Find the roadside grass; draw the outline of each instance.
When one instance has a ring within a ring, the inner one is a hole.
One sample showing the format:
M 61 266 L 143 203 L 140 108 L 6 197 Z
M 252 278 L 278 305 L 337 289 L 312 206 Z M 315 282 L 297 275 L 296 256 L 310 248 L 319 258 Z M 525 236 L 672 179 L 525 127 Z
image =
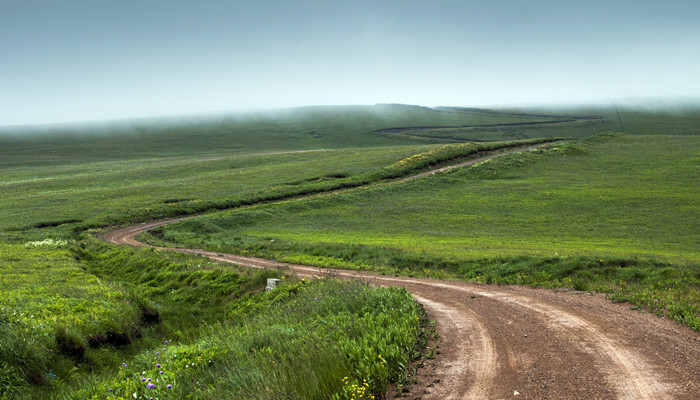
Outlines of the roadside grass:
M 51 381 L 68 379 L 73 365 L 87 362 L 98 363 L 99 346 L 130 340 L 139 335 L 143 313 L 151 307 L 148 301 L 119 284 L 104 282 L 82 270 L 66 248 L 68 244 L 64 241 L 47 240 L 23 244 L 0 244 L 0 397 L 7 396 L 13 398 L 27 393 L 32 385 L 48 385 Z
M 174 398 L 277 398 L 320 399 L 383 398 L 390 382 L 407 381 L 409 363 L 421 356 L 431 326 L 426 313 L 404 288 L 378 289 L 359 282 L 330 279 L 299 280 L 285 271 L 235 267 L 193 255 L 111 245 L 89 237 L 78 245 L 52 239 L 20 245 L 5 244 L 0 247 L 3 269 L 0 281 L 0 316 L 0 398 L 101 398 Z M 270 277 L 283 279 L 279 288 L 268 293 L 262 289 Z M 128 334 L 109 334 L 124 324 Z
M 610 292 L 616 299 L 632 301 L 698 328 L 698 233 L 695 221 L 700 220 L 696 179 L 698 168 L 696 152 L 700 138 L 693 136 L 653 136 L 603 135 L 577 142 L 497 159 L 472 167 L 406 183 L 397 183 L 331 196 L 254 207 L 197 218 L 156 229 L 149 237 L 153 243 L 197 247 L 241 254 L 256 255 L 290 262 L 342 268 L 380 269 L 388 273 L 440 275 L 477 280 L 488 275 L 491 283 L 521 283 L 539 286 L 556 286 Z M 609 266 L 608 273 L 590 272 L 600 262 Z M 538 279 L 516 279 L 518 272 Z M 545 274 L 536 273 L 537 265 L 544 265 Z M 665 270 L 666 278 L 655 275 L 657 270 Z M 548 271 L 563 268 L 567 273 Z M 674 317 L 678 307 L 682 316 Z M 516 262 L 520 256 L 529 261 Z
M 120 360 L 129 359 L 149 350 L 165 336 L 176 338 L 183 342 L 196 340 L 203 325 L 217 323 L 230 302 L 245 294 L 260 290 L 268 277 L 280 277 L 280 271 L 254 270 L 235 270 L 199 257 L 183 255 L 167 255 L 110 246 L 96 240 L 73 244 L 65 240 L 48 239 L 21 244 L 0 244 L 0 398 L 45 398 L 62 386 L 72 388 L 84 379 L 110 371 Z
M 697 262 L 686 264 L 675 264 L 656 260 L 618 257 L 603 257 L 599 258 L 583 257 L 551 257 L 547 258 L 525 257 L 511 257 L 477 260 L 456 266 L 448 276 L 490 284 L 510 284 L 552 288 L 561 288 L 584 292 L 588 291 L 606 293 L 611 300 L 617 302 L 629 302 L 636 308 L 640 308 L 674 320 L 700 332 L 700 266 Z
M 72 253 L 86 271 L 102 279 L 119 281 L 134 288 L 139 293 L 153 302 L 164 323 L 158 328 L 172 338 L 182 342 L 189 336 L 196 336 L 201 323 L 211 324 L 221 320 L 229 303 L 243 296 L 258 291 L 265 286 L 268 278 L 282 278 L 284 271 L 271 269 L 235 268 L 226 263 L 216 262 L 201 256 L 155 250 L 147 248 L 132 248 L 108 244 L 93 238 L 88 238 L 78 247 L 73 248 Z M 174 328 L 168 328 L 174 322 Z
M 383 398 L 389 383 L 406 374 L 409 362 L 419 355 L 415 350 L 423 329 L 428 323 L 425 313 L 405 289 L 391 288 L 374 289 L 363 283 L 324 279 L 315 281 L 290 280 L 271 292 L 260 292 L 233 304 L 228 314 L 230 321 L 204 326 L 196 339 L 186 343 L 166 339 L 161 346 L 124 362 L 117 370 L 106 376 L 90 376 L 69 391 L 59 390 L 51 398 L 154 398 L 167 399 L 192 398 L 207 399 L 230 398 L 266 399 L 275 398 L 304 399 L 336 399 Z M 255 307 L 255 313 L 250 313 L 250 307 Z

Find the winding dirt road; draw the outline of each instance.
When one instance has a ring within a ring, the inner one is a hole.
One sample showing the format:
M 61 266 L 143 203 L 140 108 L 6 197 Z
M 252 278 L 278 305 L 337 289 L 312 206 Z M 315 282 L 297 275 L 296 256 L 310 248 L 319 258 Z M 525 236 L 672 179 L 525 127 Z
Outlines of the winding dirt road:
M 377 285 L 406 287 L 430 313 L 440 334 L 436 344 L 438 352 L 434 359 L 425 361 L 407 398 L 418 399 L 700 399 L 700 334 L 666 319 L 629 309 L 625 304 L 613 304 L 600 295 L 571 291 L 557 291 L 516 286 L 492 286 L 463 282 L 387 276 L 358 271 L 332 270 L 332 275 L 364 280 Z M 212 259 L 249 267 L 266 268 L 284 267 L 301 276 L 327 275 L 330 270 L 194 249 L 156 249 L 204 255 Z M 110 232 L 103 237 L 110 243 L 143 246 L 135 238 L 139 233 L 179 220 L 172 220 L 132 226 Z

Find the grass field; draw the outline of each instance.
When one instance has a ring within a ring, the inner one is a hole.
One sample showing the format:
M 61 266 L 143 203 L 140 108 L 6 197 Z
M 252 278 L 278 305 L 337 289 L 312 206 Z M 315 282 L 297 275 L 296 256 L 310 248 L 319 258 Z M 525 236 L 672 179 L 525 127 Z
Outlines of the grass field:
M 453 108 L 433 109 L 412 106 L 380 105 L 347 107 L 311 107 L 264 114 L 201 118 L 188 120 L 142 121 L 59 127 L 0 129 L 0 197 L 3 207 L 0 217 L 0 238 L 22 240 L 29 235 L 36 241 L 50 236 L 65 237 L 75 230 L 149 218 L 159 218 L 234 206 L 244 201 L 311 191 L 344 183 L 410 155 L 423 152 L 446 141 L 430 139 L 430 129 L 419 131 L 425 137 L 375 133 L 381 129 L 407 127 L 488 125 L 559 120 L 597 116 L 605 119 L 582 123 L 490 129 L 467 129 L 462 136 L 493 140 L 547 137 L 580 137 L 620 127 L 613 109 L 596 108 L 555 112 L 519 110 L 496 112 L 486 110 Z M 620 109 L 626 130 L 644 134 L 664 132 L 664 127 L 672 133 L 695 131 L 700 122 L 694 112 L 664 113 Z
M 153 307 L 150 302 L 120 283 L 102 281 L 92 274 L 85 272 L 71 255 L 66 241 L 45 240 L 40 242 L 29 242 L 23 245 L 0 243 L 0 398 L 19 396 L 31 385 L 44 385 L 57 381 L 69 379 L 76 360 L 91 358 L 98 366 L 103 359 L 100 350 L 94 349 L 99 342 L 110 344 L 129 340 L 139 331 L 143 315 Z
M 166 399 L 197 398 L 235 398 L 258 399 L 284 398 L 301 399 L 368 399 L 382 396 L 390 382 L 394 382 L 407 372 L 405 367 L 415 354 L 400 349 L 413 348 L 419 338 L 421 324 L 426 324 L 425 316 L 405 289 L 372 289 L 363 284 L 324 280 L 312 282 L 304 281 L 293 282 L 273 292 L 260 294 L 247 300 L 255 306 L 255 314 L 245 315 L 245 305 L 228 313 L 239 322 L 213 325 L 203 328 L 199 339 L 193 342 L 165 341 L 155 354 L 144 353 L 121 366 L 119 373 L 108 377 L 98 377 L 70 394 L 80 398 L 130 398 L 134 392 L 138 398 L 153 396 Z
M 700 218 L 697 150 L 700 140 L 697 136 L 654 136 L 604 135 L 543 150 L 509 156 L 464 169 L 405 183 L 398 183 L 338 195 L 257 207 L 193 219 L 160 228 L 153 233 L 155 243 L 201 247 L 242 254 L 251 254 L 292 262 L 334 267 L 379 269 L 390 272 L 459 277 L 493 282 L 522 283 L 614 292 L 624 299 L 629 285 L 645 281 L 642 292 L 665 298 L 663 303 L 682 300 L 689 325 L 698 327 L 698 292 L 700 281 L 700 233 L 695 222 Z M 503 262 L 519 266 L 492 272 Z M 666 268 L 667 277 L 657 277 L 653 271 Z M 663 294 L 653 291 L 658 288 L 669 289 Z M 516 261 L 523 256 L 531 262 Z
M 630 301 L 700 330 L 698 302 L 700 292 L 698 213 L 698 111 L 664 112 L 619 108 L 625 135 L 604 135 L 487 162 L 473 167 L 404 183 L 389 181 L 451 159 L 461 159 L 480 150 L 502 147 L 501 140 L 562 137 L 583 138 L 622 127 L 613 108 L 496 110 L 381 105 L 342 107 L 314 107 L 235 116 L 105 123 L 75 126 L 0 128 L 0 332 L 0 398 L 102 398 L 157 393 L 163 398 L 219 398 L 229 394 L 275 396 L 259 377 L 277 376 L 276 385 L 300 398 L 319 398 L 317 387 L 340 398 L 381 395 L 390 381 L 405 381 L 406 361 L 415 357 L 429 330 L 425 316 L 405 292 L 332 282 L 300 282 L 282 271 L 248 271 L 193 256 L 122 248 L 102 243 L 94 235 L 109 225 L 235 208 L 153 231 L 150 241 L 211 248 L 325 266 L 372 269 L 392 273 L 602 291 L 617 301 Z M 267 277 L 283 277 L 289 281 L 277 295 L 259 293 Z M 310 355 L 293 354 L 286 351 L 301 340 L 315 348 Z M 151 390 L 141 374 L 161 374 L 165 380 Z M 341 334 L 362 326 L 366 337 Z M 333 328 L 319 329 L 318 318 L 334 322 Z M 298 311 L 303 327 L 287 319 Z M 337 293 L 353 293 L 354 304 Z M 488 142 L 477 145 L 461 143 L 471 139 Z M 315 363 L 315 371 L 299 367 Z
M 478 110 L 440 110 L 414 106 L 394 105 L 307 107 L 263 113 L 185 119 L 147 120 L 50 127 L 0 128 L 0 167 L 17 167 L 25 165 L 57 165 L 80 160 L 84 162 L 184 156 L 191 158 L 208 154 L 255 154 L 304 150 L 362 148 L 416 144 L 416 140 L 400 136 L 371 134 L 374 130 L 398 127 L 425 126 L 458 126 L 474 124 L 495 124 L 522 121 L 568 119 L 564 116 L 533 117 L 529 114 L 485 113 Z M 584 135 L 592 133 L 590 129 L 579 134 Z
M 294 201 L 280 205 L 261 206 L 242 211 L 234 211 L 195 219 L 164 227 L 164 234 L 177 243 L 185 240 L 180 235 L 200 234 L 195 240 L 207 237 L 213 242 L 234 245 L 256 237 L 276 239 L 269 251 L 289 252 L 287 245 L 323 243 L 376 246 L 435 256 L 445 255 L 451 258 L 473 258 L 509 255 L 563 256 L 590 255 L 651 257 L 672 261 L 696 261 L 700 258 L 699 237 L 696 222 L 700 216 L 696 199 L 700 193 L 697 186 L 699 137 L 623 135 L 561 146 L 545 151 L 533 151 L 487 162 L 475 167 L 446 173 L 426 179 L 306 201 Z
M 0 127 L 0 169 L 31 166 L 55 166 L 69 164 L 184 156 L 191 159 L 210 154 L 257 154 L 285 151 L 360 148 L 446 142 L 427 138 L 372 133 L 378 130 L 407 127 L 456 127 L 483 126 L 464 134 L 463 140 L 471 135 L 480 140 L 508 140 L 543 137 L 581 137 L 612 130 L 638 134 L 668 134 L 698 132 L 699 118 L 694 108 L 677 111 L 649 111 L 619 107 L 622 128 L 613 107 L 590 107 L 526 110 L 493 110 L 450 108 L 429 109 L 424 107 L 396 105 L 308 107 L 262 113 L 175 119 L 119 121 L 99 123 L 38 127 Z M 496 125 L 543 121 L 569 121 L 573 117 L 603 117 L 590 122 L 540 126 L 536 125 L 492 128 L 483 125 Z
M 0 230 L 6 235 L 35 235 L 38 240 L 50 234 L 64 236 L 77 226 L 102 226 L 145 216 L 159 217 L 171 214 L 177 208 L 199 207 L 204 203 L 243 200 L 256 196 L 299 190 L 365 174 L 426 148 L 401 146 L 372 149 L 354 149 L 256 155 L 219 153 L 200 157 L 188 157 L 150 158 L 127 161 L 86 162 L 79 160 L 53 167 L 27 165 L 0 169 L 1 196 L 4 205 L 0 221 Z
M 18 245 L 0 245 L 0 305 L 0 398 L 129 398 L 133 395 L 164 398 L 223 398 L 235 393 L 246 398 L 271 398 L 285 392 L 293 398 L 324 399 L 331 392 L 339 399 L 351 398 L 360 387 L 365 398 L 382 395 L 390 382 L 406 381 L 408 362 L 419 356 L 430 328 L 426 315 L 405 290 L 377 289 L 357 283 L 326 280 L 300 281 L 282 271 L 235 268 L 195 256 L 121 248 L 90 239 L 76 247 L 64 241 L 49 240 Z M 270 276 L 286 280 L 275 292 L 259 291 Z

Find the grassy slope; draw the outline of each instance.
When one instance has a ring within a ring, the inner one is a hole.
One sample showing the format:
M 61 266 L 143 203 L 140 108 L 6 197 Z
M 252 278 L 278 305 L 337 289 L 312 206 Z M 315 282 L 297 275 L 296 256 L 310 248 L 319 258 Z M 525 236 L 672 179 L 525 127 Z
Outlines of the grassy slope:
M 304 201 L 295 201 L 193 219 L 154 231 L 154 242 L 166 241 L 181 246 L 195 246 L 323 266 L 378 269 L 393 272 L 469 279 L 491 283 L 510 283 L 611 292 L 615 300 L 630 301 L 700 330 L 700 236 L 695 223 L 700 217 L 697 181 L 699 164 L 696 151 L 700 142 L 698 136 L 622 136 L 587 140 L 549 150 L 511 156 L 426 179 Z
M 341 400 L 354 383 L 362 385 L 367 394 L 382 395 L 390 382 L 405 379 L 407 363 L 419 354 L 413 351 L 429 321 L 406 290 L 371 288 L 365 284 L 327 281 L 307 282 L 287 279 L 275 292 L 259 291 L 267 277 L 284 278 L 284 271 L 235 268 L 195 256 L 154 252 L 148 249 L 131 249 L 90 240 L 69 252 L 66 242 L 47 241 L 25 245 L 0 245 L 0 306 L 0 398 L 131 398 L 133 393 L 162 398 L 227 398 L 233 395 L 248 398 L 272 398 L 283 392 L 292 398 L 321 399 L 335 392 Z M 152 307 L 150 324 L 144 323 L 140 309 L 142 303 Z M 157 386 L 150 390 L 141 379 L 146 373 Z M 121 333 L 117 339 L 110 332 Z
M 50 127 L 0 128 L 0 168 L 28 165 L 51 165 L 71 163 L 75 160 L 87 161 L 122 160 L 154 157 L 191 156 L 224 152 L 232 154 L 339 148 L 390 146 L 415 143 L 415 140 L 395 136 L 373 135 L 371 131 L 384 128 L 413 126 L 454 125 L 530 121 L 538 117 L 483 113 L 471 111 L 459 111 L 435 110 L 422 107 L 393 105 L 369 106 L 307 107 L 265 113 L 152 121 L 137 121 Z
M 310 107 L 269 113 L 155 122 L 140 121 L 67 127 L 0 129 L 0 195 L 3 205 L 0 215 L 0 237 L 10 238 L 29 235 L 36 240 L 51 236 L 66 236 L 74 227 L 112 224 L 137 218 L 173 215 L 175 208 L 197 210 L 203 202 L 222 204 L 273 193 L 299 191 L 314 185 L 325 184 L 342 176 L 352 177 L 391 163 L 394 159 L 427 150 L 427 142 L 444 142 L 405 136 L 369 134 L 376 129 L 411 126 L 483 124 L 539 120 L 576 114 L 570 110 L 554 113 L 537 110 L 539 117 L 528 114 L 515 115 L 474 110 L 433 110 L 420 107 L 380 105 L 345 107 Z M 483 131 L 477 135 L 486 140 L 515 137 L 581 136 L 616 127 L 615 116 L 609 109 L 583 109 L 578 115 L 601 115 L 608 119 L 604 122 L 569 126 L 517 128 L 517 132 Z M 676 114 L 629 111 L 622 109 L 621 113 L 628 131 L 644 133 L 657 132 L 665 126 L 674 131 L 690 131 L 697 128 L 697 118 L 694 113 Z M 312 152 L 303 151 L 334 148 L 343 150 Z M 37 225 L 39 230 L 26 230 Z M 420 145 L 413 148 L 405 144 Z
M 0 232 L 24 230 L 23 235 L 33 233 L 25 229 L 35 226 L 68 223 L 55 229 L 49 227 L 34 231 L 37 236 L 70 231 L 71 227 L 83 224 L 109 223 L 148 213 L 155 209 L 161 209 L 161 215 L 177 207 L 195 206 L 204 201 L 211 202 L 241 200 L 260 194 L 296 190 L 312 185 L 337 181 L 343 176 L 352 177 L 378 169 L 415 152 L 428 149 L 424 146 L 402 146 L 371 149 L 353 149 L 251 156 L 223 154 L 190 158 L 184 157 L 133 160 L 129 162 L 95 162 L 70 164 L 49 168 L 42 166 L 27 166 L 20 168 L 7 168 L 0 170 L 0 186 L 2 190 L 3 209 L 0 213 Z
M 696 261 L 700 259 L 699 238 L 695 222 L 700 218 L 697 202 L 698 192 L 695 178 L 698 174 L 697 149 L 700 139 L 693 136 L 631 136 L 627 135 L 547 152 L 535 152 L 492 161 L 476 167 L 418 181 L 311 201 L 258 207 L 256 212 L 263 218 L 253 219 L 244 217 L 250 210 L 203 218 L 217 220 L 234 229 L 206 233 L 208 240 L 236 244 L 236 237 L 248 236 L 274 238 L 276 247 L 281 249 L 288 243 L 339 243 L 389 247 L 406 251 L 460 259 L 506 255 L 603 255 L 646 256 L 681 261 Z M 189 234 L 192 221 L 164 228 L 166 235 Z M 236 218 L 244 218 L 246 223 L 235 223 Z
M 309 107 L 272 112 L 175 119 L 119 121 L 99 123 L 40 127 L 0 127 L 0 169 L 82 163 L 182 156 L 189 157 L 223 153 L 232 154 L 337 148 L 391 146 L 432 141 L 393 135 L 370 134 L 374 130 L 390 128 L 424 126 L 456 126 L 511 123 L 568 119 L 571 115 L 604 117 L 605 121 L 549 127 L 527 126 L 495 131 L 491 129 L 476 130 L 475 135 L 483 140 L 495 140 L 543 137 L 582 137 L 605 131 L 621 129 L 614 108 L 585 108 L 487 111 L 471 109 L 430 109 L 422 107 L 394 105 Z M 620 113 L 626 132 L 640 134 L 671 134 L 683 132 L 697 132 L 700 121 L 696 109 L 654 112 L 620 107 Z
M 135 122 L 70 127 L 11 129 L 0 131 L 0 195 L 3 205 L 0 215 L 0 236 L 11 237 L 31 235 L 38 240 L 49 235 L 67 236 L 73 227 L 113 224 L 139 217 L 155 217 L 171 215 L 172 208 L 197 209 L 201 202 L 222 203 L 258 197 L 265 194 L 298 191 L 330 181 L 362 174 L 428 148 L 412 139 L 371 135 L 372 130 L 388 127 L 422 125 L 442 125 L 529 120 L 534 117 L 491 114 L 468 111 L 438 111 L 420 107 L 386 105 L 369 107 L 310 107 L 264 114 L 154 122 Z

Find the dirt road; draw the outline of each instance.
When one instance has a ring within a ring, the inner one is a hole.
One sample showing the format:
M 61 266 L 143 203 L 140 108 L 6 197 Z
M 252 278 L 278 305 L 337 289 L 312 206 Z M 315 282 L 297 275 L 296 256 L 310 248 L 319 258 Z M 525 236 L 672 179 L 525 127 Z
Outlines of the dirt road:
M 385 276 L 357 271 L 333 270 L 338 276 L 362 279 L 381 286 L 404 286 L 430 311 L 440 335 L 437 345 L 440 353 L 420 370 L 418 384 L 414 386 L 408 398 L 434 399 L 497 399 L 510 398 L 533 399 L 700 399 L 700 334 L 666 319 L 632 310 L 622 304 L 612 304 L 602 296 L 572 291 L 556 291 L 515 286 L 500 287 L 461 282 Z M 168 249 L 174 251 L 205 255 L 215 260 L 259 268 L 286 267 L 301 276 L 327 275 L 329 270 L 194 249 Z M 142 232 L 164 223 L 160 222 L 126 228 L 105 234 L 106 241 L 119 244 L 142 245 L 134 237 Z
M 625 304 L 613 304 L 602 296 L 573 291 L 557 291 L 516 286 L 492 286 L 463 282 L 387 276 L 355 271 L 333 270 L 340 277 L 357 278 L 382 286 L 404 286 L 430 311 L 440 335 L 437 344 L 439 353 L 419 370 L 418 381 L 406 398 L 413 399 L 700 399 L 700 334 L 666 319 L 630 309 Z M 194 249 L 167 249 L 172 251 L 199 254 L 221 261 L 258 268 L 286 267 L 301 276 L 318 276 L 329 272 L 318 268 Z M 129 227 L 110 232 L 103 237 L 110 243 L 146 246 L 134 239 L 139 233 L 175 221 L 164 221 Z

